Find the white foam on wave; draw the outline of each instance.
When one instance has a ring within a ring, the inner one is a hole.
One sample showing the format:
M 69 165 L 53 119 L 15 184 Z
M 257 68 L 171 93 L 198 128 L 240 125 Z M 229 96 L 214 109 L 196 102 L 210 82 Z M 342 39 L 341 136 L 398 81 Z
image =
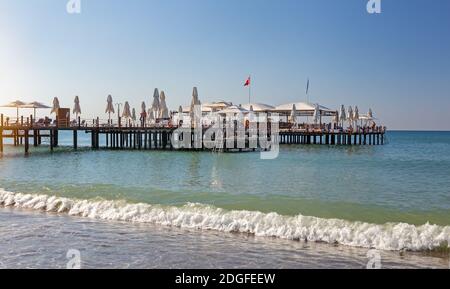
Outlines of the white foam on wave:
M 444 244 L 450 244 L 450 227 L 427 224 L 421 226 L 417 226 L 404 223 L 390 223 L 382 225 L 334 219 L 326 219 L 299 215 L 295 216 L 285 216 L 274 213 L 265 213 L 254 211 L 236 210 L 230 211 L 207 205 L 190 203 L 181 207 L 144 204 L 145 203 L 131 204 L 124 201 L 94 200 L 81 200 L 54 196 L 18 193 L 11 192 L 0 189 L 0 206 L 39 210 L 58 213 L 66 213 L 71 216 L 80 216 L 94 219 L 123 221 L 141 223 L 148 223 L 185 228 L 231 232 L 247 233 L 259 236 L 275 237 L 294 240 L 314 241 L 385 250 L 412 250 L 416 251 L 431 250 Z

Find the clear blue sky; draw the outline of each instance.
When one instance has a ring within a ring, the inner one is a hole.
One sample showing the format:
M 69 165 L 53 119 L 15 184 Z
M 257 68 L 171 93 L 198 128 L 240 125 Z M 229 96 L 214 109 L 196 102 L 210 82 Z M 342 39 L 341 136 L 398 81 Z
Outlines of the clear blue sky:
M 62 106 L 73 107 L 73 97 L 79 94 L 84 117 L 103 116 L 106 96 L 112 93 L 115 102 L 128 100 L 136 109 L 144 99 L 149 105 L 155 87 L 165 90 L 171 110 L 189 103 L 192 87 L 197 85 L 202 102 L 223 99 L 245 104 L 248 95 L 243 83 L 249 73 L 253 76 L 253 100 L 275 104 L 305 100 L 305 82 L 309 76 L 311 83 L 311 100 L 336 109 L 340 104 L 357 105 L 364 113 L 370 106 L 377 116 L 391 129 L 425 129 L 450 130 L 450 0 L 382 0 L 382 14 L 370 16 L 366 10 L 367 0 L 170 0 L 81 0 L 82 14 L 72 16 L 66 12 L 66 0 L 0 0 L 0 100 L 1 104 L 17 99 L 28 101 L 38 100 L 51 104 L 52 97 L 59 96 Z M 0 111 L 15 114 L 10 109 Z

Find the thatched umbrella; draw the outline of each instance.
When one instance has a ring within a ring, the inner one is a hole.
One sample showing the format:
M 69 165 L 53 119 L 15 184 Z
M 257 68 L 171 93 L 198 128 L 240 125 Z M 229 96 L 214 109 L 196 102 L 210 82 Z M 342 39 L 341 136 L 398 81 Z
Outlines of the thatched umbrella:
M 36 110 L 39 109 L 47 109 L 52 108 L 39 102 L 35 102 L 37 101 L 29 103 L 28 103 L 20 107 L 23 108 L 32 108 L 34 113 L 33 116 L 34 116 L 34 120 L 36 120 Z
M 21 108 L 24 104 L 25 106 L 25 103 L 21 101 L 17 101 L 19 100 L 12 102 L 2 106 L 2 107 L 9 108 L 16 108 L 17 112 L 17 122 L 19 118 L 19 108 Z

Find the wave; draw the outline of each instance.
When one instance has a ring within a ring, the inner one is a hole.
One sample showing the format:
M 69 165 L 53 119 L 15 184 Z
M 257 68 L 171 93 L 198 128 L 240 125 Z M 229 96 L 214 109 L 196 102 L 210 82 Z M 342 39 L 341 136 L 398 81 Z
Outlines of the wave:
M 147 223 L 184 228 L 253 234 L 257 236 L 274 237 L 293 240 L 321 242 L 384 250 L 406 250 L 417 251 L 432 250 L 444 246 L 448 247 L 450 243 L 450 226 L 442 226 L 427 224 L 417 226 L 404 223 L 388 223 L 382 225 L 336 219 L 327 219 L 300 215 L 294 216 L 285 216 L 274 213 L 264 213 L 255 211 L 237 210 L 227 210 L 208 205 L 193 203 L 189 203 L 181 207 L 157 205 L 140 203 L 132 204 L 125 201 L 97 200 L 83 200 L 54 196 L 11 192 L 0 189 L 0 206 L 37 210 L 65 214 L 95 219 L 121 221 L 140 223 Z

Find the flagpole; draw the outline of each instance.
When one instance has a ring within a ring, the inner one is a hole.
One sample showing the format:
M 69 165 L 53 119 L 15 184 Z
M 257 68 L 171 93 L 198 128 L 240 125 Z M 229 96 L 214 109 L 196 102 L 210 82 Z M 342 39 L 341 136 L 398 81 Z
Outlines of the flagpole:
M 249 85 L 249 105 L 251 102 L 251 88 L 252 82 L 251 75 L 249 75 L 250 82 Z
M 307 80 L 306 95 L 306 99 L 308 106 L 309 104 L 309 77 Z M 309 115 L 307 115 L 307 123 L 309 123 Z

